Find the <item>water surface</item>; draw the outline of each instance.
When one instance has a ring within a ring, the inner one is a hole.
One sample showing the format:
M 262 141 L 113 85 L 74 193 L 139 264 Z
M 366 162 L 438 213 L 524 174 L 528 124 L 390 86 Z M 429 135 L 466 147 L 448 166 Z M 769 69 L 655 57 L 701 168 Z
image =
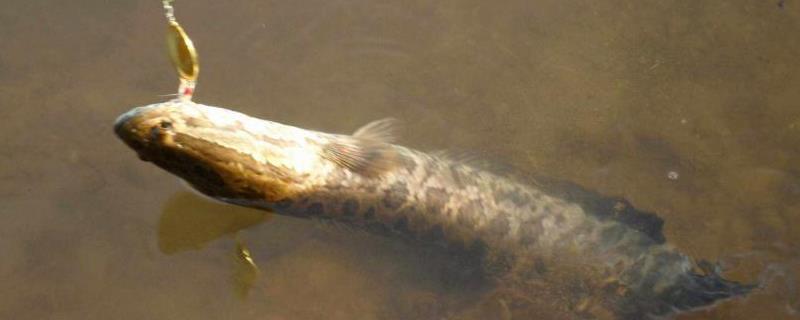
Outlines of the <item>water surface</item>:
M 177 15 L 200 49 L 201 72 L 196 101 L 235 109 L 259 117 L 313 129 L 345 133 L 375 119 L 392 116 L 405 122 L 401 143 L 424 150 L 470 150 L 526 170 L 576 182 L 601 193 L 625 197 L 641 209 L 658 213 L 665 221 L 667 239 L 689 255 L 728 264 L 730 278 L 752 281 L 772 267 L 772 275 L 796 275 L 800 240 L 800 2 L 794 1 L 477 1 L 361 1 L 221 1 L 176 1 Z M 312 222 L 208 204 L 185 193 L 175 178 L 140 160 L 111 134 L 113 118 L 132 107 L 161 101 L 176 88 L 175 76 L 164 52 L 165 25 L 159 1 L 85 1 L 73 2 L 7 0 L 0 12 L 0 268 L 0 319 L 404 319 L 443 313 L 441 306 L 470 293 L 441 274 L 448 257 L 424 252 L 389 239 L 316 225 Z M 795 278 L 778 276 L 765 290 L 684 319 L 793 319 Z M 234 231 L 243 228 L 238 238 L 248 244 L 263 273 L 244 298 L 237 284 Z M 471 316 L 499 315 L 490 307 Z

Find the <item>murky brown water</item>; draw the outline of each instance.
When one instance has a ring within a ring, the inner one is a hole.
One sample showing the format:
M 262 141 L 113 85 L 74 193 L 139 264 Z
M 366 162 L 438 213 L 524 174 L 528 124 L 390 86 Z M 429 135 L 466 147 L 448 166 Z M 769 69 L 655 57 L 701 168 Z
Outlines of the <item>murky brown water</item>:
M 369 121 L 391 115 L 406 122 L 403 144 L 422 149 L 473 150 L 529 170 L 573 181 L 609 195 L 620 195 L 666 219 L 667 239 L 693 257 L 736 261 L 728 276 L 752 281 L 769 266 L 796 276 L 800 254 L 800 1 L 732 1 L 379 1 L 242 1 L 178 0 L 176 13 L 199 47 L 202 68 L 196 101 L 235 109 L 267 119 L 325 131 L 348 132 Z M 311 222 L 209 204 L 184 193 L 175 178 L 140 160 L 111 134 L 112 119 L 131 107 L 160 101 L 177 86 L 164 52 L 164 23 L 159 1 L 55 1 L 5 1 L 0 22 L 0 319 L 401 319 L 429 313 L 444 299 L 460 295 L 433 271 L 445 263 L 392 240 L 317 227 Z M 779 319 L 796 317 L 786 307 L 799 299 L 790 292 L 799 283 L 791 278 L 779 278 L 762 291 L 711 310 L 689 315 L 686 319 Z M 238 237 L 249 245 L 262 275 L 244 300 L 237 284 L 233 231 L 248 226 Z

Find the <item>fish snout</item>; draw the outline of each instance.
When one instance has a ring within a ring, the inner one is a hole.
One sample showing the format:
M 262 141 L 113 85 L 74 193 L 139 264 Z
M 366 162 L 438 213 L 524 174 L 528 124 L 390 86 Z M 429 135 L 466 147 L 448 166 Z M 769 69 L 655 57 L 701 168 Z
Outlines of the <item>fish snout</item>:
M 145 110 L 141 107 L 137 107 L 119 116 L 114 122 L 113 129 L 116 135 L 127 145 L 137 152 L 144 148 L 145 142 L 142 136 L 139 128 L 142 121 L 142 115 Z
M 126 126 L 130 121 L 132 119 L 136 117 L 139 112 L 139 108 L 135 108 L 131 110 L 122 114 L 115 120 L 114 125 L 114 131 L 118 136 L 122 137 L 121 135 L 123 134 Z

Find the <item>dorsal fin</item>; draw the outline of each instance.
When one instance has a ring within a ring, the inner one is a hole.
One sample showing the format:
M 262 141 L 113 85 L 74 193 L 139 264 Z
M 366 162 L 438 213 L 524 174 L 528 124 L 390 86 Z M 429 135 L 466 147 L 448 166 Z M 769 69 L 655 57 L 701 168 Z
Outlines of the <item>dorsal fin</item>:
M 630 204 L 626 199 L 606 196 L 592 191 L 574 183 L 536 174 L 522 170 L 498 160 L 488 161 L 485 157 L 470 151 L 438 151 L 430 154 L 438 158 L 466 165 L 476 169 L 483 170 L 520 183 L 535 186 L 553 196 L 578 204 L 588 213 L 602 219 L 612 219 L 642 233 L 657 243 L 665 243 L 663 228 L 664 221 L 655 214 L 637 209 Z
M 520 174 L 522 171 L 515 168 L 509 164 L 497 159 L 475 151 L 469 150 L 437 150 L 439 151 L 430 152 L 429 154 L 437 158 L 459 164 L 465 165 L 476 169 L 490 172 L 503 177 L 512 177 Z
M 359 139 L 377 142 L 391 143 L 395 142 L 396 136 L 396 132 L 398 121 L 393 118 L 385 118 L 379 120 L 373 121 L 363 126 L 355 131 L 352 136 Z
M 611 219 L 623 224 L 642 233 L 655 242 L 660 244 L 665 242 L 665 236 L 663 232 L 663 219 L 653 213 L 637 209 L 624 198 L 604 196 L 574 183 L 551 178 L 539 175 L 532 175 L 536 186 L 548 193 L 579 205 L 588 213 L 602 220 Z
M 353 172 L 368 176 L 375 176 L 391 169 L 398 163 L 399 157 L 394 149 L 389 143 L 393 141 L 397 121 L 391 118 L 387 118 L 371 122 L 360 128 L 351 136 L 340 136 L 335 140 L 323 146 L 322 156 L 327 159 Z

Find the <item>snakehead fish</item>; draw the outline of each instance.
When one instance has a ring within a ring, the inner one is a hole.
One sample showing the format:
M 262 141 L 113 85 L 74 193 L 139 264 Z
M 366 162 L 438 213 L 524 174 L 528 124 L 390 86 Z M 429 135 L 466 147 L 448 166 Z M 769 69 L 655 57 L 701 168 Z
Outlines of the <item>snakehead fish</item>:
M 227 203 L 263 209 L 291 216 L 334 220 L 368 229 L 382 229 L 401 236 L 455 248 L 469 248 L 482 256 L 487 273 L 502 279 L 522 279 L 528 283 L 570 270 L 564 278 L 602 284 L 603 297 L 598 303 L 608 309 L 615 318 L 636 319 L 666 316 L 710 306 L 719 301 L 747 294 L 755 287 L 726 280 L 711 268 L 698 268 L 694 261 L 665 242 L 661 229 L 663 221 L 654 215 L 637 210 L 623 200 L 603 197 L 570 184 L 527 182 L 485 170 L 467 161 L 428 154 L 392 144 L 391 121 L 383 120 L 368 124 L 351 135 L 332 134 L 308 130 L 259 119 L 226 109 L 177 100 L 135 108 L 120 116 L 114 126 L 116 134 L 145 161 L 149 161 L 181 178 L 202 194 Z

